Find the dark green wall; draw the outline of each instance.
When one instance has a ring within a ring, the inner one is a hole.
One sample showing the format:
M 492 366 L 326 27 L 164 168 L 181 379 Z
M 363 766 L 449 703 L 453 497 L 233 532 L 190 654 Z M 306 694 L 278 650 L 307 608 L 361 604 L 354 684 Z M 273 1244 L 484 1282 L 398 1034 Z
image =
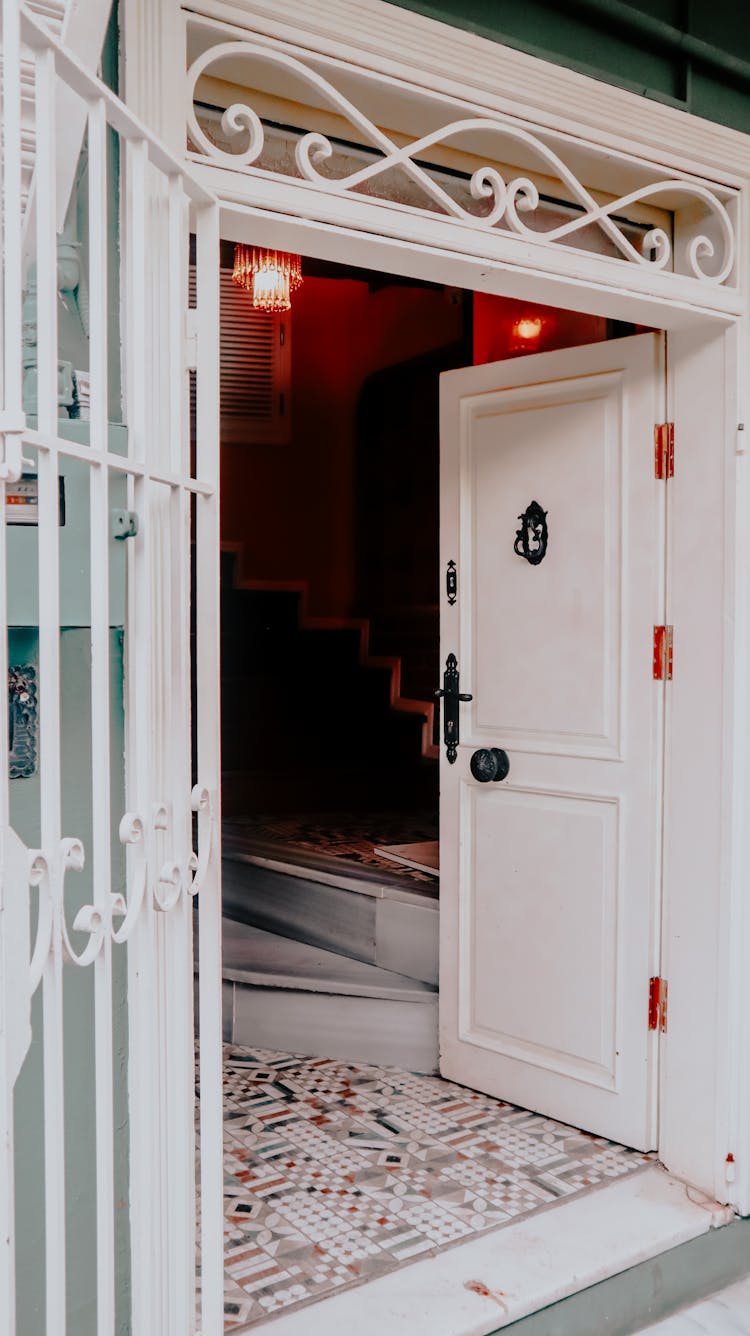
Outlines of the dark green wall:
M 750 6 L 746 0 L 640 0 L 634 4 L 619 0 L 428 0 L 390 0 L 402 7 L 471 31 L 696 114 L 750 133 Z

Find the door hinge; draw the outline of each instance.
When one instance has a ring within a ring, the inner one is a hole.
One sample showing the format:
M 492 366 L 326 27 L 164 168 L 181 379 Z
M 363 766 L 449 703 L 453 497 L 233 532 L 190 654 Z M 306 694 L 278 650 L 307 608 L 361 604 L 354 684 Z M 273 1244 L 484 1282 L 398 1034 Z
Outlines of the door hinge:
M 659 480 L 665 480 L 674 477 L 674 422 L 669 422 L 654 425 L 654 434 L 655 477 Z
M 648 1014 L 648 1030 L 666 1032 L 667 1028 L 668 982 L 660 977 L 651 977 L 649 981 Z
M 661 681 L 673 680 L 673 626 L 662 625 L 654 627 L 653 646 L 653 679 Z

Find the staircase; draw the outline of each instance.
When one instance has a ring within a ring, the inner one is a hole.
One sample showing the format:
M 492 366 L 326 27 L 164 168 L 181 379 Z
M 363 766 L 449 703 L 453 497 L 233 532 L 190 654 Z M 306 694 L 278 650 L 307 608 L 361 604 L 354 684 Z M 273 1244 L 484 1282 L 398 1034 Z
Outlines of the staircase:
M 432 736 L 436 624 L 433 609 L 412 618 L 398 614 L 371 627 L 368 619 L 328 620 L 310 618 L 306 610 L 306 588 L 259 588 L 241 577 L 236 552 L 226 551 L 222 571 L 222 723 L 223 779 L 224 1037 L 231 1042 L 336 1058 L 400 1065 L 423 1073 L 437 1070 L 438 879 L 421 878 L 386 862 L 370 867 L 318 851 L 300 851 L 277 835 L 293 814 L 308 813 L 312 823 L 364 813 L 374 838 L 388 824 L 371 813 L 412 812 L 417 839 L 419 812 L 437 810 L 437 766 Z M 253 813 L 267 813 L 268 843 L 258 831 L 246 818 Z
M 436 681 L 424 640 L 434 632 L 434 621 L 414 622 L 412 648 L 422 642 L 410 668 L 409 689 L 417 686 L 427 699 L 407 695 L 402 680 L 402 656 L 384 649 L 394 645 L 399 626 L 379 629 L 378 653 L 373 651 L 367 619 L 330 620 L 310 618 L 305 611 L 305 589 L 259 588 L 238 576 L 236 554 L 224 553 L 222 576 L 222 725 L 224 811 L 229 815 L 250 811 L 379 810 L 400 807 L 424 808 L 437 803 L 437 772 L 433 734 L 434 706 L 431 696 Z
M 350 862 L 262 845 L 245 837 L 241 823 L 225 827 L 223 844 L 224 976 L 224 1034 L 226 1041 L 341 1059 L 400 1065 L 421 1073 L 437 1071 L 438 879 L 418 881 L 400 872 L 358 867 Z

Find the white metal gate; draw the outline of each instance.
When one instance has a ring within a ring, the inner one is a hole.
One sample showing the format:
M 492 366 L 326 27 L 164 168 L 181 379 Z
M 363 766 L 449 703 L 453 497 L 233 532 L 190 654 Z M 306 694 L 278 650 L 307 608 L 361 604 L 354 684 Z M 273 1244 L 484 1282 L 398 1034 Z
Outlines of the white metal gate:
M 37 1225 L 45 1272 L 44 1330 L 48 1336 L 72 1333 L 66 1296 L 71 1128 L 66 1126 L 67 975 L 86 971 L 92 982 L 92 1092 L 94 1129 L 96 1256 L 90 1259 L 98 1336 L 124 1329 L 145 1336 L 183 1336 L 197 1328 L 214 1336 L 222 1330 L 222 1243 L 218 644 L 218 212 L 212 195 L 194 182 L 109 90 L 93 77 L 15 0 L 2 0 L 2 395 L 0 413 L 0 984 L 0 1329 L 18 1331 L 14 1251 L 14 1131 L 34 1111 L 14 1106 L 13 1089 L 31 1043 L 43 1050 L 43 1211 Z M 19 480 L 38 487 L 38 524 L 34 532 L 33 601 L 38 639 L 38 847 L 28 847 L 13 829 L 9 756 L 8 629 L 15 583 L 30 574 L 17 559 L 17 530 L 6 525 L 6 502 Z M 88 250 L 86 312 L 89 339 L 90 421 L 73 431 L 58 413 L 58 220 L 68 202 L 56 198 L 58 150 L 70 124 L 58 112 L 67 99 L 85 106 L 87 179 L 82 212 Z M 85 553 L 79 574 L 90 610 L 82 724 L 70 742 L 61 647 L 69 573 L 65 555 L 81 514 L 60 515 L 60 478 L 72 476 L 84 506 Z M 124 1206 L 115 1194 L 115 1102 L 124 1067 L 128 1076 L 129 1236 L 132 1313 L 124 1316 L 116 1281 L 116 1221 Z M 111 629 L 117 622 L 113 550 L 120 554 L 127 587 L 124 621 L 125 809 L 118 808 L 111 724 L 118 684 L 111 660 Z M 117 300 L 108 173 L 120 189 L 124 411 L 125 431 L 112 433 L 108 377 L 119 340 L 111 309 Z M 196 1311 L 193 929 L 195 896 L 199 942 L 201 1297 Z M 62 825 L 75 750 L 87 758 L 88 839 Z M 71 909 L 70 883 L 86 861 L 91 873 L 89 900 Z M 188 233 L 196 234 L 197 310 L 188 311 Z M 24 413 L 24 375 L 28 389 L 30 344 L 35 346 L 36 413 Z M 196 423 L 192 443 L 188 367 L 199 365 Z M 37 315 L 32 335 L 24 299 L 35 265 Z M 127 996 L 127 1051 L 113 1038 Z M 22 96 L 33 101 L 33 144 L 22 121 Z M 32 1038 L 32 1000 L 40 992 L 39 1024 Z

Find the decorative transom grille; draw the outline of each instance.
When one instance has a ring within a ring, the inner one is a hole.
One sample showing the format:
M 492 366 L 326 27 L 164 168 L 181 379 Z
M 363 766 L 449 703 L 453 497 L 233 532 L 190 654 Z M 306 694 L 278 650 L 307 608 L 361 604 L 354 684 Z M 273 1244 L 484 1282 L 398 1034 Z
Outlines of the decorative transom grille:
M 736 256 L 735 230 L 729 207 L 731 192 L 677 174 L 656 180 L 653 170 L 630 159 L 626 167 L 631 180 L 635 171 L 647 179 L 618 197 L 597 197 L 560 153 L 561 136 L 530 128 L 519 120 L 495 111 L 482 113 L 455 100 L 440 98 L 446 117 L 438 127 L 405 143 L 398 143 L 346 95 L 333 80 L 352 86 L 352 68 L 339 61 L 307 58 L 275 44 L 243 38 L 209 44 L 190 65 L 187 73 L 189 154 L 193 160 L 272 180 L 284 175 L 301 187 L 341 196 L 367 195 L 385 206 L 422 212 L 426 209 L 475 232 L 511 234 L 524 242 L 546 247 L 560 243 L 591 251 L 591 232 L 600 232 L 610 254 L 633 264 L 689 277 L 715 287 L 732 280 Z M 268 105 L 268 98 L 254 95 L 221 108 L 221 135 L 211 135 L 198 108 L 208 101 L 204 88 L 254 89 L 261 82 L 281 87 L 280 74 L 295 101 L 330 124 L 331 114 L 349 131 L 340 137 L 314 129 L 298 135 L 288 162 L 276 161 L 269 171 L 269 147 L 274 131 L 251 102 Z M 432 153 L 490 142 L 497 143 L 497 156 L 467 173 L 463 191 L 452 190 L 429 165 Z M 628 214 L 640 207 L 659 209 L 680 218 L 679 245 L 665 225 L 648 225 L 635 236 Z M 562 217 L 551 218 L 537 183 L 540 174 L 554 182 L 556 202 L 563 205 Z M 420 203 L 403 203 L 398 183 L 406 181 L 423 196 Z M 370 160 L 352 170 L 351 141 L 368 149 Z M 383 76 L 379 79 L 380 93 L 403 95 L 405 85 Z M 527 176 L 501 165 L 518 160 L 534 163 Z M 220 31 L 196 26 L 201 46 Z

